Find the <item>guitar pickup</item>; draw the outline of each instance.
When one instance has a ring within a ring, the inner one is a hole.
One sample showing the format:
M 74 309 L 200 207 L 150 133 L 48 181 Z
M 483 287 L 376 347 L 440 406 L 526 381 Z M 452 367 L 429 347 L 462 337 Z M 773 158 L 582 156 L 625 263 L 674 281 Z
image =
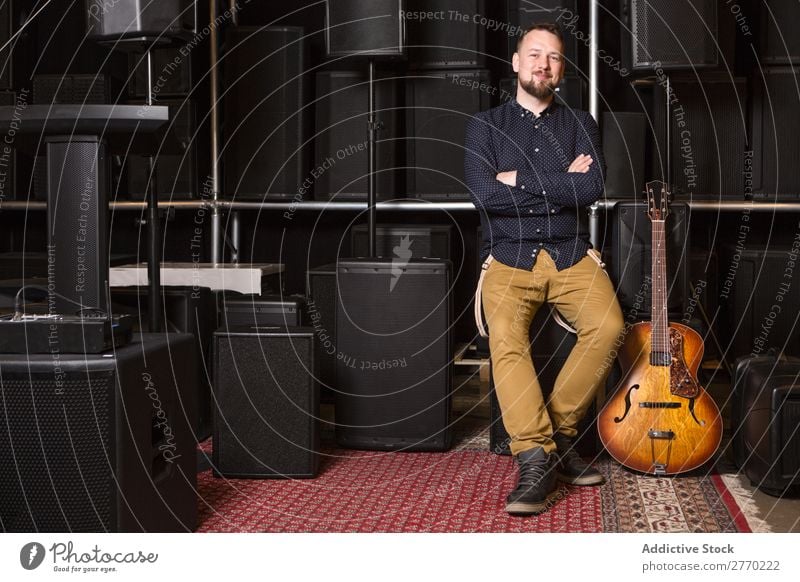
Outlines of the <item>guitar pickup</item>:
M 672 431 L 661 431 L 650 429 L 648 432 L 648 436 L 652 439 L 670 440 L 675 437 L 675 433 Z

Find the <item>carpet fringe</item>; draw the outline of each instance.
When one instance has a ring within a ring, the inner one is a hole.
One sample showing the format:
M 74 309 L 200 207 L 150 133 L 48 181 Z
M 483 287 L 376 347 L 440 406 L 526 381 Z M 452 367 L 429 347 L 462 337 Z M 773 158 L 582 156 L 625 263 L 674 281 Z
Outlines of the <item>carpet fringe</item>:
M 773 530 L 769 524 L 758 516 L 759 512 L 757 505 L 752 498 L 752 492 L 742 485 L 740 481 L 740 475 L 736 474 L 720 474 L 725 485 L 733 497 L 751 529 L 755 533 L 771 533 Z

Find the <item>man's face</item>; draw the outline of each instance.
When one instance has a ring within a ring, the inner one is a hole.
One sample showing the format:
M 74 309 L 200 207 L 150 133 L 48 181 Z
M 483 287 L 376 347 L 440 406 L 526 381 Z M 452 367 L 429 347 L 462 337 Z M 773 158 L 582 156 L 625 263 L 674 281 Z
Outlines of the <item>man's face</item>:
M 523 90 L 532 96 L 539 99 L 545 99 L 551 96 L 563 77 L 564 70 L 563 47 L 558 37 L 545 30 L 533 30 L 524 37 L 518 51 L 512 57 L 513 70 L 518 74 L 518 81 Z

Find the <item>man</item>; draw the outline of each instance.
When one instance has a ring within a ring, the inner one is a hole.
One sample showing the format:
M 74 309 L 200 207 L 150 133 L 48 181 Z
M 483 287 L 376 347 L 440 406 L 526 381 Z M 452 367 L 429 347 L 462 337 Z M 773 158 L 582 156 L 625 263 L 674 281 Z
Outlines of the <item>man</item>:
M 481 280 L 484 313 L 487 319 L 495 385 L 505 427 L 511 438 L 510 447 L 519 471 L 518 485 L 507 497 L 506 512 L 527 515 L 546 511 L 557 491 L 557 480 L 576 485 L 600 485 L 603 475 L 582 460 L 572 448 L 578 425 L 612 364 L 611 352 L 623 326 L 623 318 L 610 281 L 578 220 L 587 206 L 602 196 L 604 171 L 597 125 L 588 113 L 571 109 L 554 101 L 554 92 L 564 74 L 563 40 L 557 25 L 541 24 L 530 27 L 519 40 L 512 64 L 517 76 L 516 98 L 498 107 L 478 114 L 468 122 L 466 137 L 465 176 L 475 204 L 481 215 L 486 246 L 490 246 L 491 258 Z M 537 309 L 547 301 L 577 330 L 577 343 L 558 376 L 550 400 L 545 403 L 530 356 L 529 328 Z

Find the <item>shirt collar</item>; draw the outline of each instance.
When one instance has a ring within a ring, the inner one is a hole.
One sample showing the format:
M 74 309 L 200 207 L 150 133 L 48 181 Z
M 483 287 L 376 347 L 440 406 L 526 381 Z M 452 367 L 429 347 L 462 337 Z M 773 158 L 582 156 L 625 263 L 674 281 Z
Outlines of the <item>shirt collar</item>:
M 515 109 L 522 113 L 526 113 L 532 117 L 542 117 L 546 115 L 552 114 L 559 106 L 557 98 L 554 98 L 548 106 L 541 112 L 539 116 L 535 116 L 531 111 L 520 105 L 515 96 L 510 99 L 511 103 Z

